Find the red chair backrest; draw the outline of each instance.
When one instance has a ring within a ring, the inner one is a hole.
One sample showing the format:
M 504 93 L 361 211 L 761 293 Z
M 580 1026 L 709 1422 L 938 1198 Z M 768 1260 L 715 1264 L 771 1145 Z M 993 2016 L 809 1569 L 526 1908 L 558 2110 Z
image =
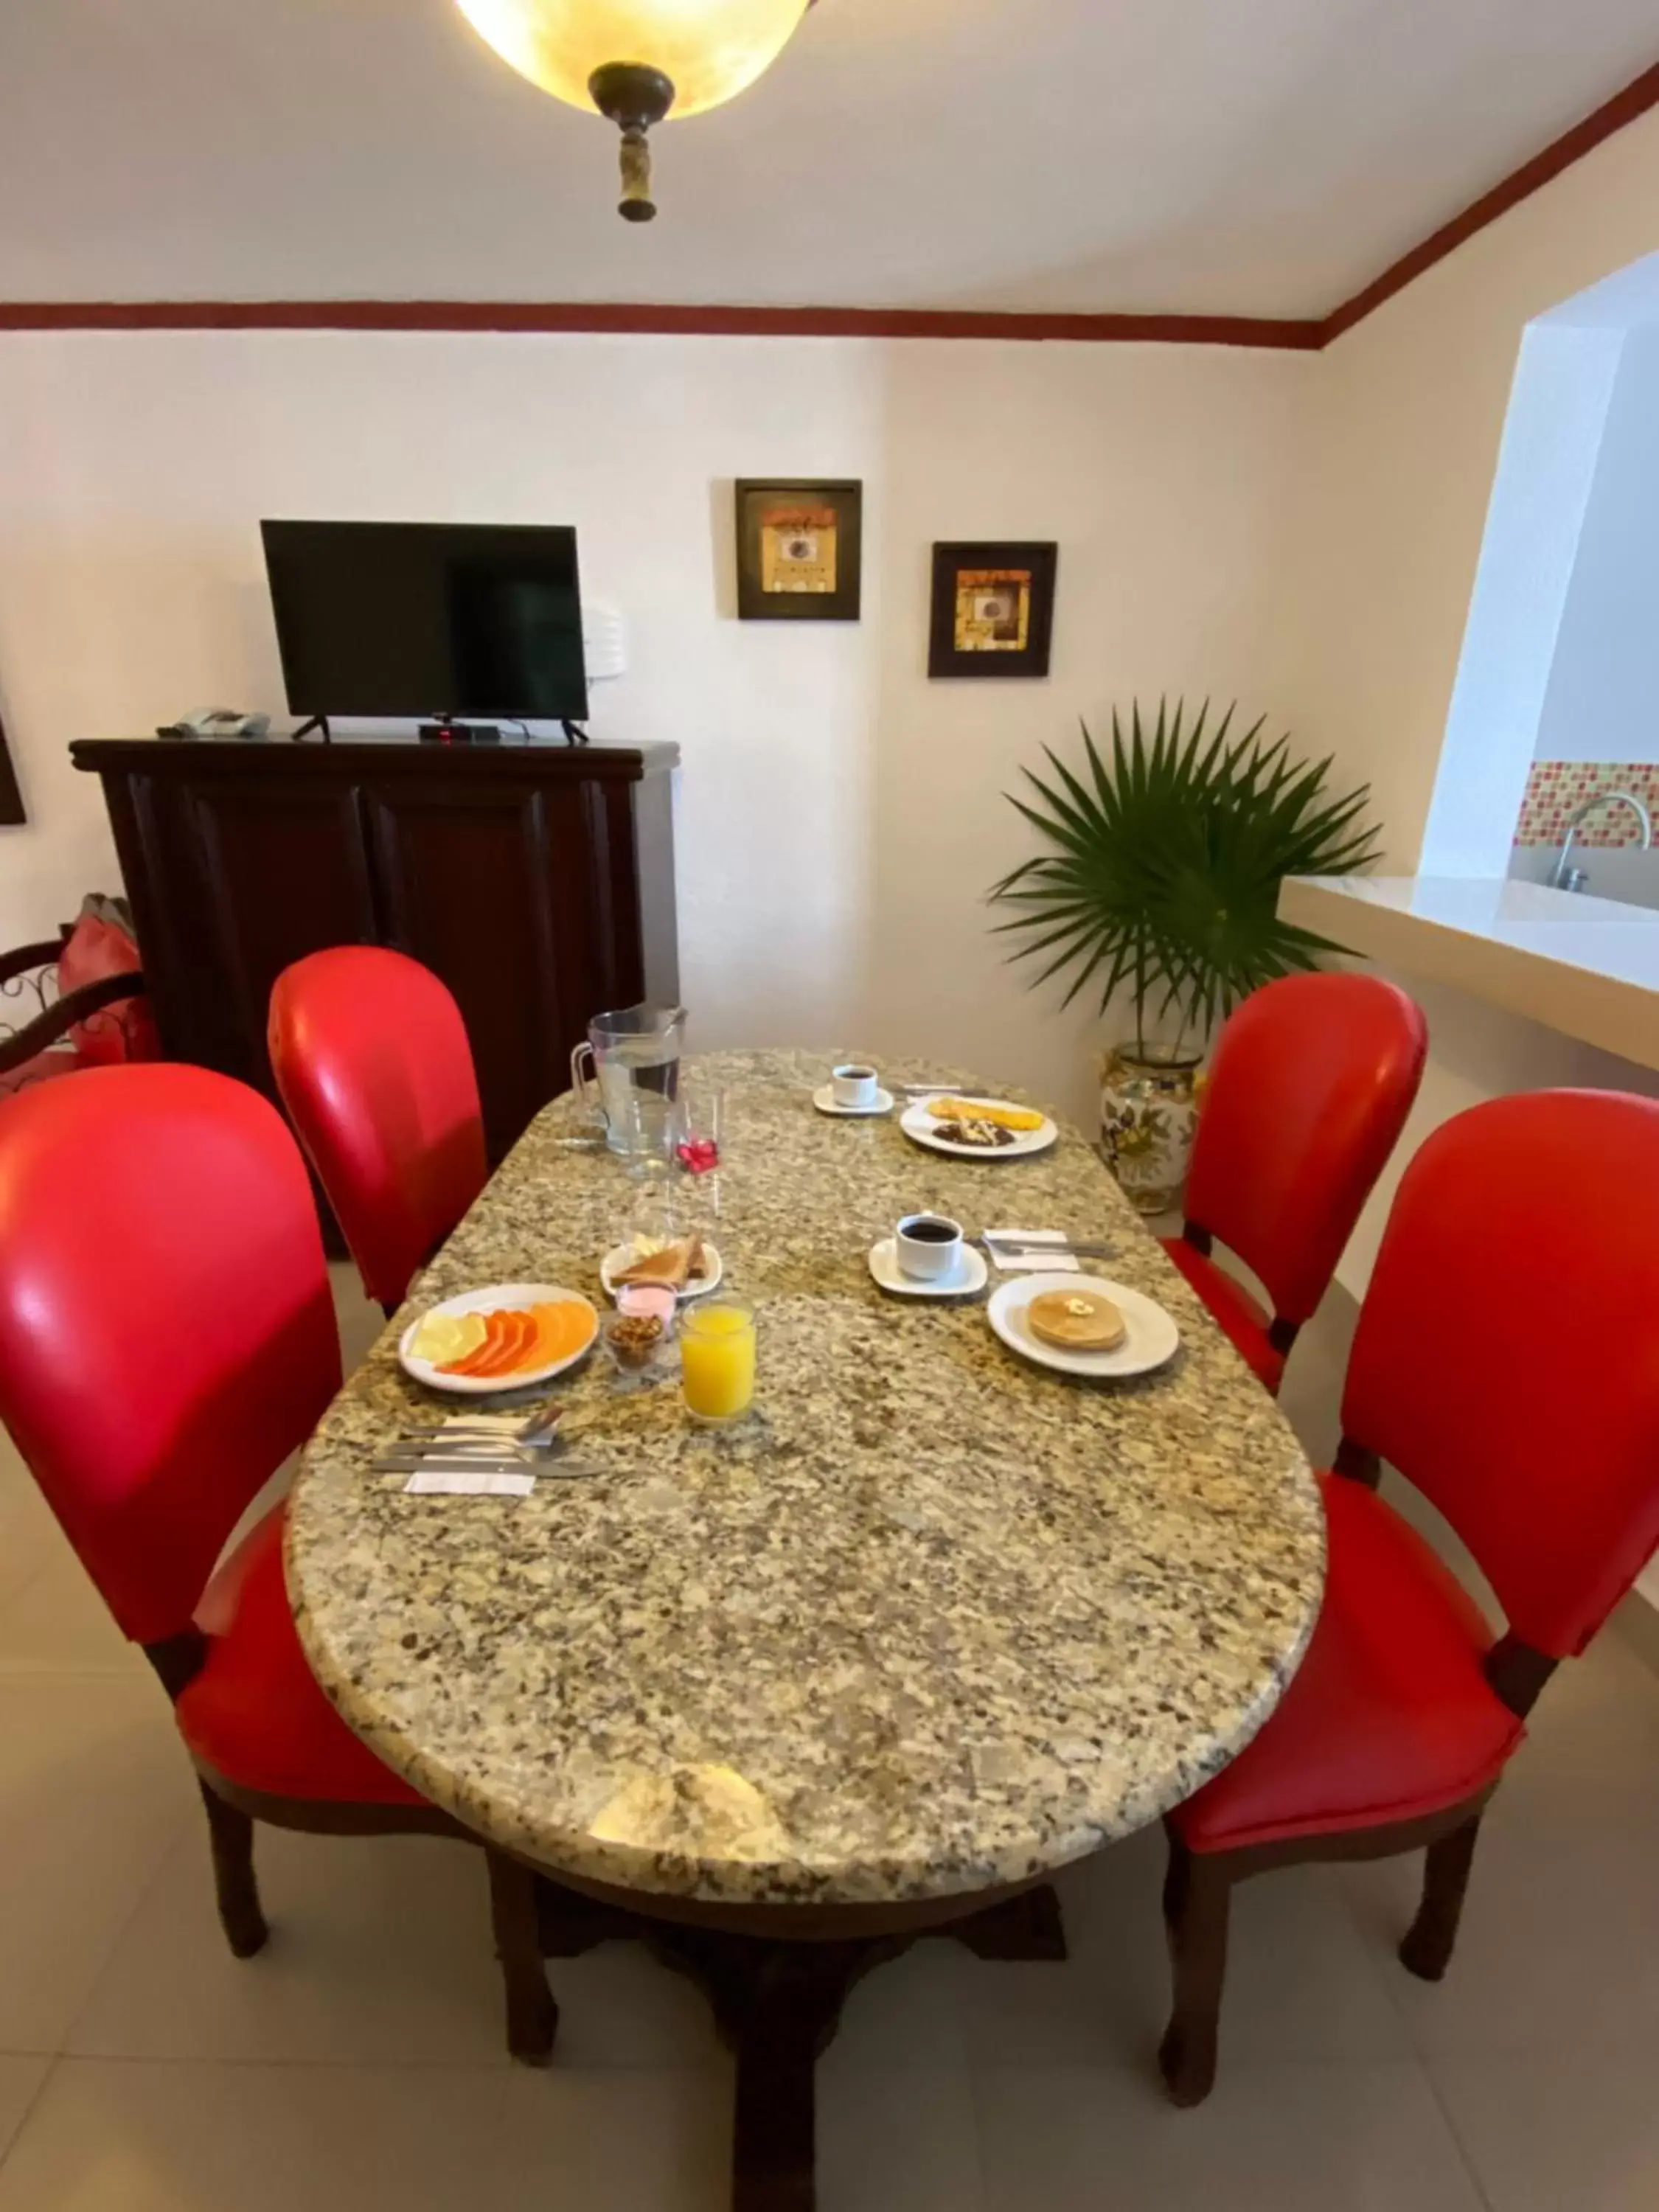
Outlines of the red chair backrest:
M 1404 992 L 1373 975 L 1322 972 L 1287 977 L 1266 985 L 1241 1004 L 1224 1025 L 1214 1051 L 1194 1145 L 1186 1200 L 1188 1219 L 1206 1228 L 1245 1261 L 1265 1285 L 1278 1316 L 1298 1324 L 1310 1318 L 1327 1289 L 1365 1200 L 1392 1151 L 1418 1091 L 1426 1051 L 1426 1026 L 1421 1011 Z
M 1451 1522 L 1488 1577 L 1516 1635 L 1556 1659 L 1579 1652 L 1659 1545 L 1659 1103 L 1611 1092 L 1560 1091 L 1502 1097 L 1459 1114 L 1425 1141 L 1400 1186 L 1362 1310 L 1342 1401 L 1345 1433 L 1395 1466 Z
M 338 1340 L 315 1208 L 301 1158 L 275 1109 L 243 1085 L 191 1066 L 106 1067 L 21 1093 L 0 1116 L 0 1414 L 77 1553 L 128 1637 L 148 1644 L 184 1632 L 226 1539 L 258 1489 L 310 1433 L 340 1384 Z
M 343 1231 L 370 1296 L 391 1308 L 402 1301 L 412 1276 L 465 1213 L 485 1182 L 487 1168 L 478 1090 L 464 1021 L 453 995 L 433 973 L 404 955 L 383 948 L 348 946 L 323 951 L 298 962 L 278 976 L 270 1000 L 268 1042 L 278 1090 Z

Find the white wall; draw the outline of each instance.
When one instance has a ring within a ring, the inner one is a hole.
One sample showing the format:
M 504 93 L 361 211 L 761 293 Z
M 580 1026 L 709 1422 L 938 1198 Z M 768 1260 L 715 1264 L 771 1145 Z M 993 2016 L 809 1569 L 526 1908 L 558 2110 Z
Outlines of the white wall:
M 1073 744 L 1077 720 L 1135 692 L 1211 691 L 1278 712 L 1287 686 L 1277 613 L 1299 404 L 1318 364 L 1297 356 L 1183 349 L 701 339 L 216 333 L 0 336 L 0 702 L 33 819 L 0 835 L 0 945 L 48 931 L 87 889 L 116 880 L 96 783 L 69 768 L 71 738 L 138 732 L 200 703 L 283 707 L 256 525 L 262 515 L 569 521 L 579 526 L 585 586 L 626 609 L 632 672 L 595 694 L 598 735 L 678 740 L 684 752 L 678 851 L 684 987 L 701 1042 L 793 1041 L 943 1054 L 1085 1108 L 1090 1053 L 1104 1031 L 1087 1008 L 1056 1018 L 1057 992 L 1030 996 L 988 932 L 983 888 L 1030 848 L 1002 794 L 1043 743 Z M 866 483 L 865 619 L 859 626 L 738 624 L 731 572 L 731 478 L 776 473 L 861 477 Z M 931 684 L 925 678 L 930 544 L 935 538 L 1053 537 L 1062 544 L 1054 675 L 1048 684 Z
M 1538 759 L 1659 763 L 1659 331 L 1640 328 L 1625 337 L 1562 618 L 1535 747 Z
M 1659 111 L 1631 125 L 1412 284 L 1321 355 L 1310 392 L 1295 535 L 1300 557 L 1288 582 L 1295 621 L 1298 720 L 1338 743 L 1343 764 L 1371 778 L 1388 836 L 1387 866 L 1409 872 L 1417 863 L 1447 719 L 1521 335 L 1528 320 L 1659 247 Z
M 1523 335 L 1508 406 L 1473 592 L 1419 862 L 1424 874 L 1488 877 L 1505 872 L 1534 754 L 1622 352 L 1623 334 L 1613 329 L 1559 326 L 1531 325 Z
M 627 607 L 635 672 L 599 696 L 601 734 L 678 738 L 685 755 L 679 850 L 684 985 L 704 1040 L 791 1037 L 945 1054 L 1083 1107 L 1087 1054 L 1103 1030 L 1086 1007 L 1062 1018 L 1001 965 L 979 895 L 1024 845 L 1002 793 L 1040 747 L 1133 690 L 1237 693 L 1338 756 L 1339 773 L 1370 781 L 1395 868 L 1414 867 L 1433 787 L 1517 349 L 1527 321 L 1659 246 L 1659 113 L 1620 134 L 1316 357 L 1165 348 L 264 333 L 0 337 L 0 696 L 34 823 L 0 835 L 0 943 L 36 933 L 113 872 L 95 787 L 67 768 L 70 738 L 136 730 L 208 699 L 282 706 L 255 526 L 262 513 L 570 520 L 580 529 L 587 585 Z M 729 479 L 764 472 L 862 475 L 868 501 L 866 621 L 857 628 L 739 625 L 731 616 Z M 928 544 L 936 536 L 1052 535 L 1063 544 L 1054 679 L 1043 685 L 933 686 L 925 678 Z M 1547 1080 L 1638 1081 L 1634 1073 L 1486 1010 L 1443 1003 L 1418 1127 L 1477 1095 Z M 1343 1271 L 1362 1285 L 1389 1190 L 1385 1182 Z
M 1659 247 L 1659 113 L 1649 114 L 1460 249 L 1327 350 L 1310 394 L 1290 595 L 1297 630 L 1291 652 L 1298 718 L 1335 746 L 1341 769 L 1371 781 L 1388 835 L 1388 867 L 1407 873 L 1416 867 L 1434 785 L 1521 335 L 1530 319 Z M 1655 1080 L 1630 1066 L 1455 994 L 1422 991 L 1431 1026 L 1431 1054 L 1416 1116 L 1343 1264 L 1349 1287 L 1363 1288 L 1397 1174 L 1420 1137 L 1466 1103 L 1506 1091 L 1571 1081 L 1652 1091 Z

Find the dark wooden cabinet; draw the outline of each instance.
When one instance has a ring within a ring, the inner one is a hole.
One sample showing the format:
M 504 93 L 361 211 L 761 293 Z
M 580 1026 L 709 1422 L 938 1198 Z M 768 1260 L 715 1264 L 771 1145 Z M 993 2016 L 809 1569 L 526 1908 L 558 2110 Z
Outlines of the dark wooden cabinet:
M 647 999 L 672 1005 L 678 998 L 671 809 L 673 745 L 434 747 L 408 741 L 314 743 L 82 741 L 71 748 L 76 767 L 101 777 L 166 1054 L 220 1069 L 273 1094 L 264 1042 L 266 1006 L 272 981 L 289 963 L 323 946 L 354 941 L 394 945 L 434 969 L 458 996 L 473 1045 L 492 1159 L 503 1154 L 542 1104 L 568 1085 L 569 1056 L 593 1013 Z

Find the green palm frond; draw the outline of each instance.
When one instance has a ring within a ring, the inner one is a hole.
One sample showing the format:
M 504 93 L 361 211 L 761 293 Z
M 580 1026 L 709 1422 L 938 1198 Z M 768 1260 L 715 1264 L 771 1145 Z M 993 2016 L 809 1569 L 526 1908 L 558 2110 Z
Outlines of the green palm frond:
M 1191 718 L 1183 701 L 1159 702 L 1155 716 L 1132 702 L 1127 728 L 1115 708 L 1109 749 L 1102 750 L 1085 725 L 1081 772 L 1044 746 L 1049 775 L 1024 769 L 1027 791 L 1006 795 L 1045 846 L 994 884 L 990 896 L 1012 911 L 994 927 L 1018 936 L 1012 960 L 1048 955 L 1032 984 L 1067 975 L 1066 1005 L 1088 986 L 1098 988 L 1102 1012 L 1121 988 L 1131 991 L 1139 1038 L 1148 1023 L 1178 1017 L 1181 1032 L 1206 1033 L 1254 988 L 1346 948 L 1279 919 L 1276 904 L 1285 876 L 1355 873 L 1375 860 L 1379 832 L 1364 823 L 1369 786 L 1334 797 L 1328 789 L 1331 758 L 1309 763 L 1292 757 L 1288 738 L 1264 739 L 1265 718 L 1235 735 L 1233 707 L 1212 720 L 1208 701 Z

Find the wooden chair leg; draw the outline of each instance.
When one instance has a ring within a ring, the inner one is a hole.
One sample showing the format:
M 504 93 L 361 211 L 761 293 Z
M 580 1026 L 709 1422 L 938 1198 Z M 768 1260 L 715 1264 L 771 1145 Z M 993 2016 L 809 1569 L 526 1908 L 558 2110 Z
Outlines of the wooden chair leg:
M 219 1917 L 232 1952 L 238 1958 L 249 1958 L 263 1948 L 270 1936 L 259 1899 L 252 1855 L 254 1825 L 251 1816 L 227 1802 L 204 1781 L 199 1784 L 208 1820 Z
M 1202 2102 L 1212 2087 L 1216 2067 L 1218 2017 L 1225 1972 L 1231 1880 L 1224 1856 L 1192 1853 L 1172 1834 L 1163 1903 L 1175 1985 L 1171 2016 L 1159 2051 L 1159 2067 L 1170 2097 L 1179 2106 L 1188 2107 Z
M 1437 1981 L 1444 1976 L 1455 1945 L 1480 1823 L 1480 1814 L 1427 1848 L 1422 1898 L 1416 1917 L 1399 1948 L 1399 1957 L 1407 1970 L 1424 1980 Z
M 550 2063 L 557 2026 L 558 2009 L 549 1987 L 540 1943 L 536 1879 L 532 1870 L 507 1856 L 486 1847 L 494 1937 L 507 2000 L 508 2049 L 514 2057 L 526 2064 L 546 2066 Z

